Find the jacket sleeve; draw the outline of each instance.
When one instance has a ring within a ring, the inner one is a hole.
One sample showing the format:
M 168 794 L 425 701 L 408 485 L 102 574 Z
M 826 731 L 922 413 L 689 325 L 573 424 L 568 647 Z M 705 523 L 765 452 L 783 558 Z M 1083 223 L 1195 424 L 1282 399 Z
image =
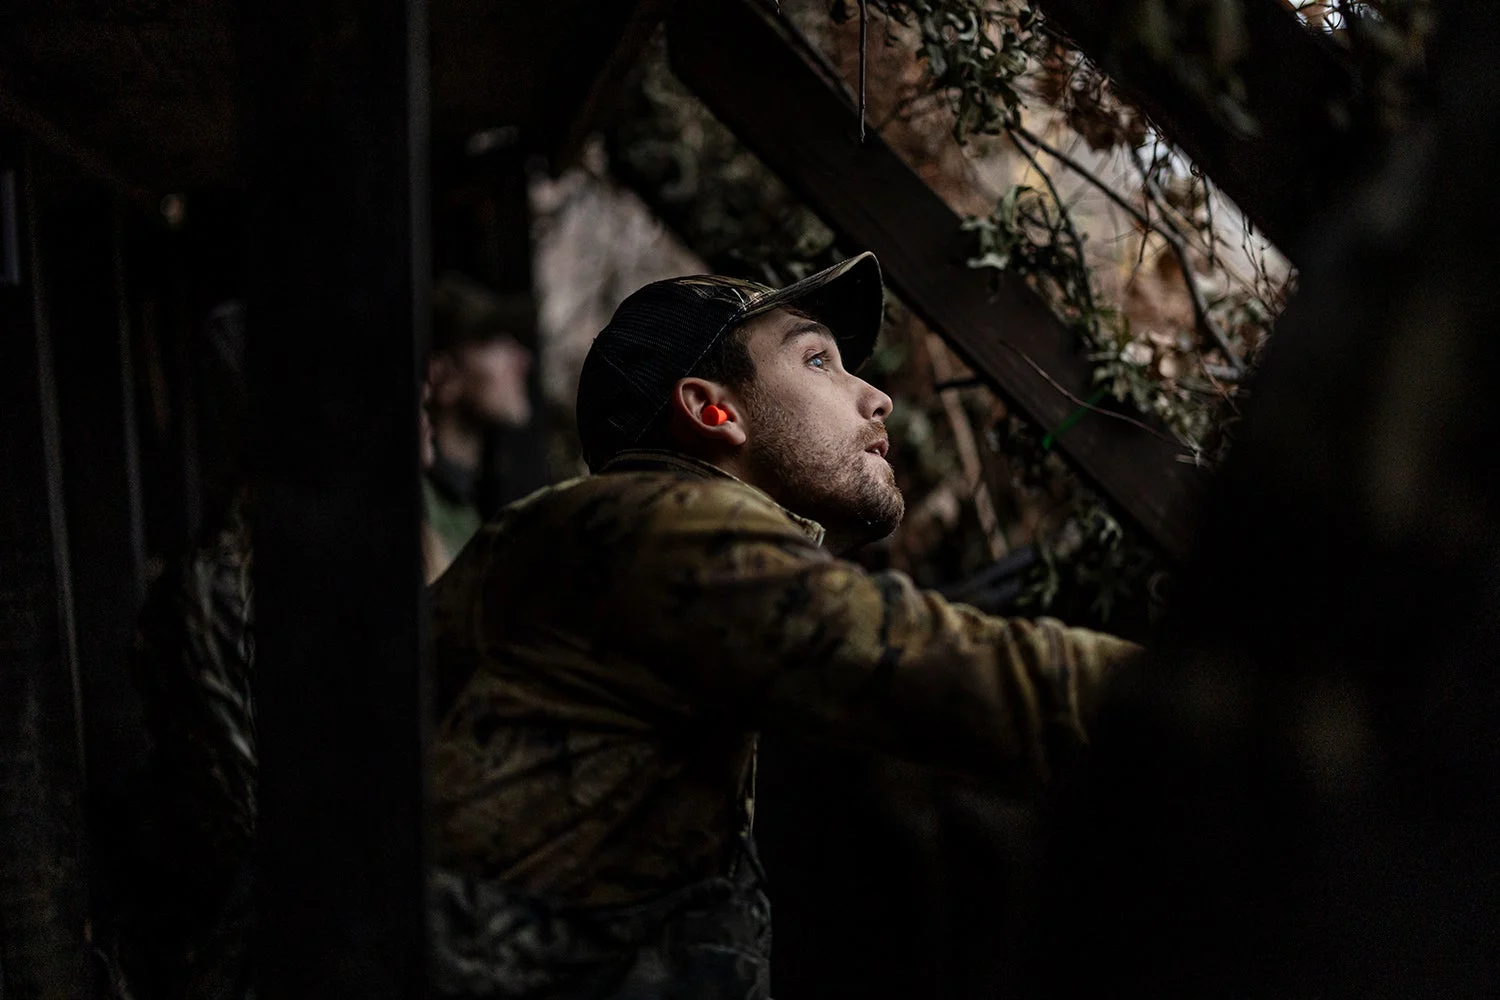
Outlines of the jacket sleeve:
M 1059 763 L 1080 749 L 1102 684 L 1114 666 L 1140 652 L 1131 642 L 1046 620 L 996 618 L 920 590 L 903 573 L 868 573 L 857 565 L 828 556 L 770 504 L 745 503 L 730 511 L 679 510 L 657 526 L 623 597 L 616 633 L 703 713 L 770 731 L 784 730 L 883 751 L 910 760 L 1030 785 L 1045 782 Z

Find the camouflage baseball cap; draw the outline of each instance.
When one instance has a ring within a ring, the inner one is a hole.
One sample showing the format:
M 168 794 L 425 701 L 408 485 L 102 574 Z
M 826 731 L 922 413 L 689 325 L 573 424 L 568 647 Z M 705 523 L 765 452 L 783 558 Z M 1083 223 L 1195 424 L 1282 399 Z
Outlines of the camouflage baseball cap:
M 781 307 L 794 306 L 830 328 L 838 344 L 845 368 L 853 372 L 869 358 L 883 318 L 883 289 L 879 263 L 868 251 L 778 290 L 755 282 L 714 275 L 685 276 L 647 284 L 626 299 L 594 341 L 582 367 L 577 399 L 577 422 L 585 460 L 591 470 L 597 470 L 619 452 L 636 445 L 666 407 L 675 383 L 688 376 L 727 332 L 750 319 Z

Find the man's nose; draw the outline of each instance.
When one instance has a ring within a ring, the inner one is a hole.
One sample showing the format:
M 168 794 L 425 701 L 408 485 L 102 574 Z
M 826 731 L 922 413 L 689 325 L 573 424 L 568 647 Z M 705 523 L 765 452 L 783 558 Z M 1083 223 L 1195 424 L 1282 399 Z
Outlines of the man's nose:
M 893 410 L 893 401 L 887 394 L 862 379 L 856 379 L 860 387 L 860 414 L 867 419 L 886 419 Z

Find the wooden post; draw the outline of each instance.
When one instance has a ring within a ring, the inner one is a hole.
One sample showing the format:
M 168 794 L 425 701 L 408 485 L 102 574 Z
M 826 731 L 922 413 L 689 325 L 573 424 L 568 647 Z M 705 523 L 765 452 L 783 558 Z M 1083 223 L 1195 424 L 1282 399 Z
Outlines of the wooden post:
M 30 163 L 24 161 L 20 142 L 0 141 L 0 315 L 0 476 L 5 495 L 0 504 L 0 971 L 0 994 L 22 998 L 74 1000 L 94 996 L 84 871 L 82 750 L 77 701 L 76 654 L 56 396 L 44 301 L 35 270 Z
M 103 188 L 51 163 L 34 192 L 38 276 L 44 291 L 45 317 L 56 372 L 63 491 L 76 628 L 79 686 L 88 788 L 87 807 L 95 867 L 91 883 L 101 913 L 109 911 L 110 872 L 117 870 L 119 810 L 126 805 L 145 764 L 146 742 L 140 702 L 126 667 L 127 649 L 144 592 L 144 539 L 135 419 L 134 384 L 128 312 L 124 307 L 120 220 L 115 199 Z
M 338 0 L 324 4 L 274 0 L 247 7 L 245 63 L 250 87 L 252 204 L 247 317 L 252 464 L 259 508 L 254 523 L 257 633 L 255 689 L 260 756 L 260 805 L 256 869 L 260 926 L 256 952 L 259 995 L 269 1000 L 310 997 L 413 998 L 423 995 L 422 745 L 425 713 L 418 481 L 418 358 L 425 347 L 428 313 L 426 31 L 422 0 Z

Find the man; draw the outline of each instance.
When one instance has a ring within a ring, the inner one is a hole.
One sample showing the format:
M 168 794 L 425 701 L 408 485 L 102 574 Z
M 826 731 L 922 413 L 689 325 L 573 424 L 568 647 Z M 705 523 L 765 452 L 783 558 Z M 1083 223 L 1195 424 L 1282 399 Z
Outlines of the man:
M 527 380 L 533 356 L 516 338 L 517 332 L 533 323 L 528 307 L 519 308 L 476 282 L 454 272 L 439 277 L 433 292 L 432 350 L 428 366 L 429 406 L 436 455 L 422 483 L 427 520 L 441 544 L 433 554 L 440 573 L 483 523 L 476 505 L 486 433 L 496 427 L 523 427 L 532 419 Z
M 435 588 L 433 627 L 443 715 L 433 752 L 435 862 L 431 883 L 434 985 L 450 997 L 767 997 L 770 917 L 752 839 L 756 734 L 764 729 L 817 736 L 1034 789 L 1077 752 L 1103 674 L 1136 647 L 1054 622 L 1002 621 L 919 591 L 902 574 L 870 574 L 832 554 L 889 534 L 905 509 L 885 456 L 891 399 L 852 373 L 869 354 L 882 320 L 879 264 L 866 253 L 780 291 L 710 275 L 656 282 L 630 296 L 592 346 L 579 382 L 578 425 L 591 476 L 529 496 L 486 526 Z

